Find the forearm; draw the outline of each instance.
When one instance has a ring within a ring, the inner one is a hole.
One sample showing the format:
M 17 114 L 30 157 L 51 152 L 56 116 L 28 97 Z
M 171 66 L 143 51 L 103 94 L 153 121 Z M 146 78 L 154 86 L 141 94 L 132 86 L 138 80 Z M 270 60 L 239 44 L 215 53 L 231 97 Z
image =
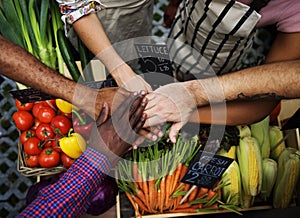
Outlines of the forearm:
M 99 58 L 108 69 L 111 72 L 117 67 L 123 64 L 124 62 L 112 47 L 111 43 L 106 34 L 99 19 L 95 13 L 91 13 L 87 15 L 80 18 L 80 19 L 73 23 L 73 27 L 76 32 L 85 45 L 88 47 L 91 52 Z
M 241 100 L 255 100 L 268 98 L 271 99 L 294 98 L 300 98 L 300 62 L 298 59 L 297 61 L 279 62 L 246 69 L 236 72 L 213 78 L 186 82 L 185 86 L 188 88 L 193 95 L 198 107 L 215 102 Z M 216 94 L 218 93 L 222 96 Z
M 194 112 L 190 117 L 189 122 L 208 124 L 237 125 L 245 125 L 254 123 L 259 121 L 271 113 L 274 108 L 278 103 L 278 101 L 273 101 L 269 100 L 265 101 L 261 101 L 250 101 L 228 102 L 225 104 L 213 104 L 209 106 L 200 107 L 196 110 Z
M 81 108 L 86 110 L 90 115 L 94 116 L 94 101 L 98 93 L 98 92 L 85 86 L 78 84 L 71 80 L 66 78 L 45 65 L 40 61 L 23 49 L 1 36 L 0 37 L 0 48 L 2 52 L 0 54 L 0 68 L 1 74 L 15 81 L 54 96 L 68 101 Z M 91 103 L 92 108 L 86 107 Z M 103 106 L 99 106 L 100 109 Z

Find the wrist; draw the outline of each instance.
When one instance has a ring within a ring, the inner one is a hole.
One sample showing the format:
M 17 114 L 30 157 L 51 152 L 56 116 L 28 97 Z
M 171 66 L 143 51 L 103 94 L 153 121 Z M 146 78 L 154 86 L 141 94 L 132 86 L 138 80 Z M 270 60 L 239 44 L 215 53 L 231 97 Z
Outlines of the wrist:
M 188 90 L 188 91 L 193 98 L 194 102 L 195 102 L 197 107 L 205 105 L 209 103 L 206 95 L 202 85 L 201 84 L 200 80 L 189 80 L 191 81 L 183 82 L 184 87 Z
M 130 67 L 124 62 L 121 64 L 120 64 L 112 70 L 110 72 L 112 76 L 115 80 L 118 85 L 120 86 L 127 82 L 127 80 L 129 80 L 135 75 Z

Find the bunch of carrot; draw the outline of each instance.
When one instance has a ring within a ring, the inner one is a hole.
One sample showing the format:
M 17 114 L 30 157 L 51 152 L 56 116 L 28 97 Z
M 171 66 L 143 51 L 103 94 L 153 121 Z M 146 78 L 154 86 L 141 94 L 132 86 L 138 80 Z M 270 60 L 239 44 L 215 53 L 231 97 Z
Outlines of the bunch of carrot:
M 222 181 L 218 182 L 214 188 L 210 189 L 202 187 L 193 186 L 189 184 L 181 182 L 181 180 L 188 170 L 189 164 L 201 147 L 197 135 L 189 140 L 185 141 L 179 137 L 176 144 L 169 146 L 163 146 L 164 142 L 162 141 L 146 148 L 140 148 L 133 150 L 130 160 L 124 159 L 118 164 L 119 188 L 123 190 L 134 208 L 137 216 L 141 216 L 147 214 L 176 213 L 192 213 L 209 211 L 221 208 L 229 209 L 225 205 L 221 200 L 221 189 L 224 184 Z M 183 197 L 189 193 L 182 202 Z

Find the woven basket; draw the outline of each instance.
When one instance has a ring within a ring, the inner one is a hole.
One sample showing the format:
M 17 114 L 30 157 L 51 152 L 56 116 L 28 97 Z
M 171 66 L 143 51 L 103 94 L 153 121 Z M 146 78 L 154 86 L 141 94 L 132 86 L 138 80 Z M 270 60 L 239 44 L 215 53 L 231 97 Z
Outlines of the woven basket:
M 64 171 L 68 170 L 63 166 L 61 165 L 56 167 L 50 168 L 34 167 L 34 168 L 26 166 L 25 155 L 24 150 L 23 152 L 23 147 L 21 143 L 18 143 L 18 155 L 17 170 L 23 175 L 27 177 L 34 176 L 47 176 L 57 174 L 63 171 Z

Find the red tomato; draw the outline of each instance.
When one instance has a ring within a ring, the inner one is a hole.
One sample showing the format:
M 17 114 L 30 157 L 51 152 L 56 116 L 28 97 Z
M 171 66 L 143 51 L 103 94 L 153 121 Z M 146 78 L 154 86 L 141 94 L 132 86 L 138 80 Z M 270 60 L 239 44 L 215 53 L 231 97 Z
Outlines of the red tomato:
M 50 107 L 41 107 L 38 112 L 37 117 L 41 122 L 46 123 L 50 123 L 53 118 L 54 116 L 55 118 L 56 114 L 55 110 Z
M 32 109 L 34 105 L 34 103 L 20 103 L 22 102 L 17 99 L 15 99 L 15 103 L 18 110 L 24 110 L 28 111 Z
M 62 151 L 59 145 L 59 140 L 61 137 L 60 138 L 57 134 L 55 138 L 54 136 L 55 140 L 52 140 L 52 148 L 56 151 L 60 153 L 62 152 Z
M 61 111 L 59 109 L 57 114 L 59 115 L 63 115 L 67 117 L 68 119 L 72 120 L 72 113 L 64 113 Z
M 19 130 L 24 131 L 30 129 L 32 127 L 34 120 L 32 115 L 28 111 L 20 110 L 22 111 L 18 111 L 14 112 L 13 117 L 12 115 L 13 120 L 16 125 L 16 126 Z
M 44 106 L 50 107 L 54 109 L 56 109 L 56 100 L 54 99 L 50 99 L 52 100 L 46 100 L 42 102 Z
M 36 118 L 34 121 L 34 123 L 31 129 L 34 130 L 38 129 L 37 128 L 41 123 L 41 121 Z
M 72 124 L 71 120 L 66 117 L 67 116 L 62 115 L 58 115 L 54 117 L 51 122 L 51 126 L 56 134 L 67 134 L 72 126 Z
M 29 167 L 35 167 L 39 166 L 38 155 L 27 155 L 26 158 L 26 165 Z
M 23 144 L 30 138 L 35 136 L 35 131 L 30 129 L 30 130 L 23 131 L 20 136 L 19 139 L 20 139 L 20 143 Z
M 70 157 L 64 153 L 62 152 L 60 156 L 61 156 L 61 160 L 64 167 L 69 168 L 76 160 Z
M 42 149 L 40 147 L 40 140 L 36 137 L 32 137 L 28 139 L 23 145 L 24 151 L 29 155 L 37 155 L 41 153 Z
M 44 102 L 35 102 L 33 107 L 32 110 L 33 116 L 36 118 L 38 118 L 38 113 L 40 109 L 40 108 L 45 107 L 43 103 Z
M 53 141 L 51 138 L 50 140 L 46 140 L 43 144 L 43 148 L 45 148 L 52 147 Z
M 46 140 L 50 138 L 52 138 L 56 135 L 55 134 L 52 129 L 50 125 L 51 124 L 45 123 L 40 123 L 40 124 L 36 129 L 36 134 L 37 138 L 39 138 L 41 140 Z
M 38 160 L 39 158 L 39 162 L 40 166 L 44 167 L 45 168 L 49 168 L 57 166 L 60 162 L 60 154 L 53 149 L 51 148 L 45 148 L 40 154 Z

